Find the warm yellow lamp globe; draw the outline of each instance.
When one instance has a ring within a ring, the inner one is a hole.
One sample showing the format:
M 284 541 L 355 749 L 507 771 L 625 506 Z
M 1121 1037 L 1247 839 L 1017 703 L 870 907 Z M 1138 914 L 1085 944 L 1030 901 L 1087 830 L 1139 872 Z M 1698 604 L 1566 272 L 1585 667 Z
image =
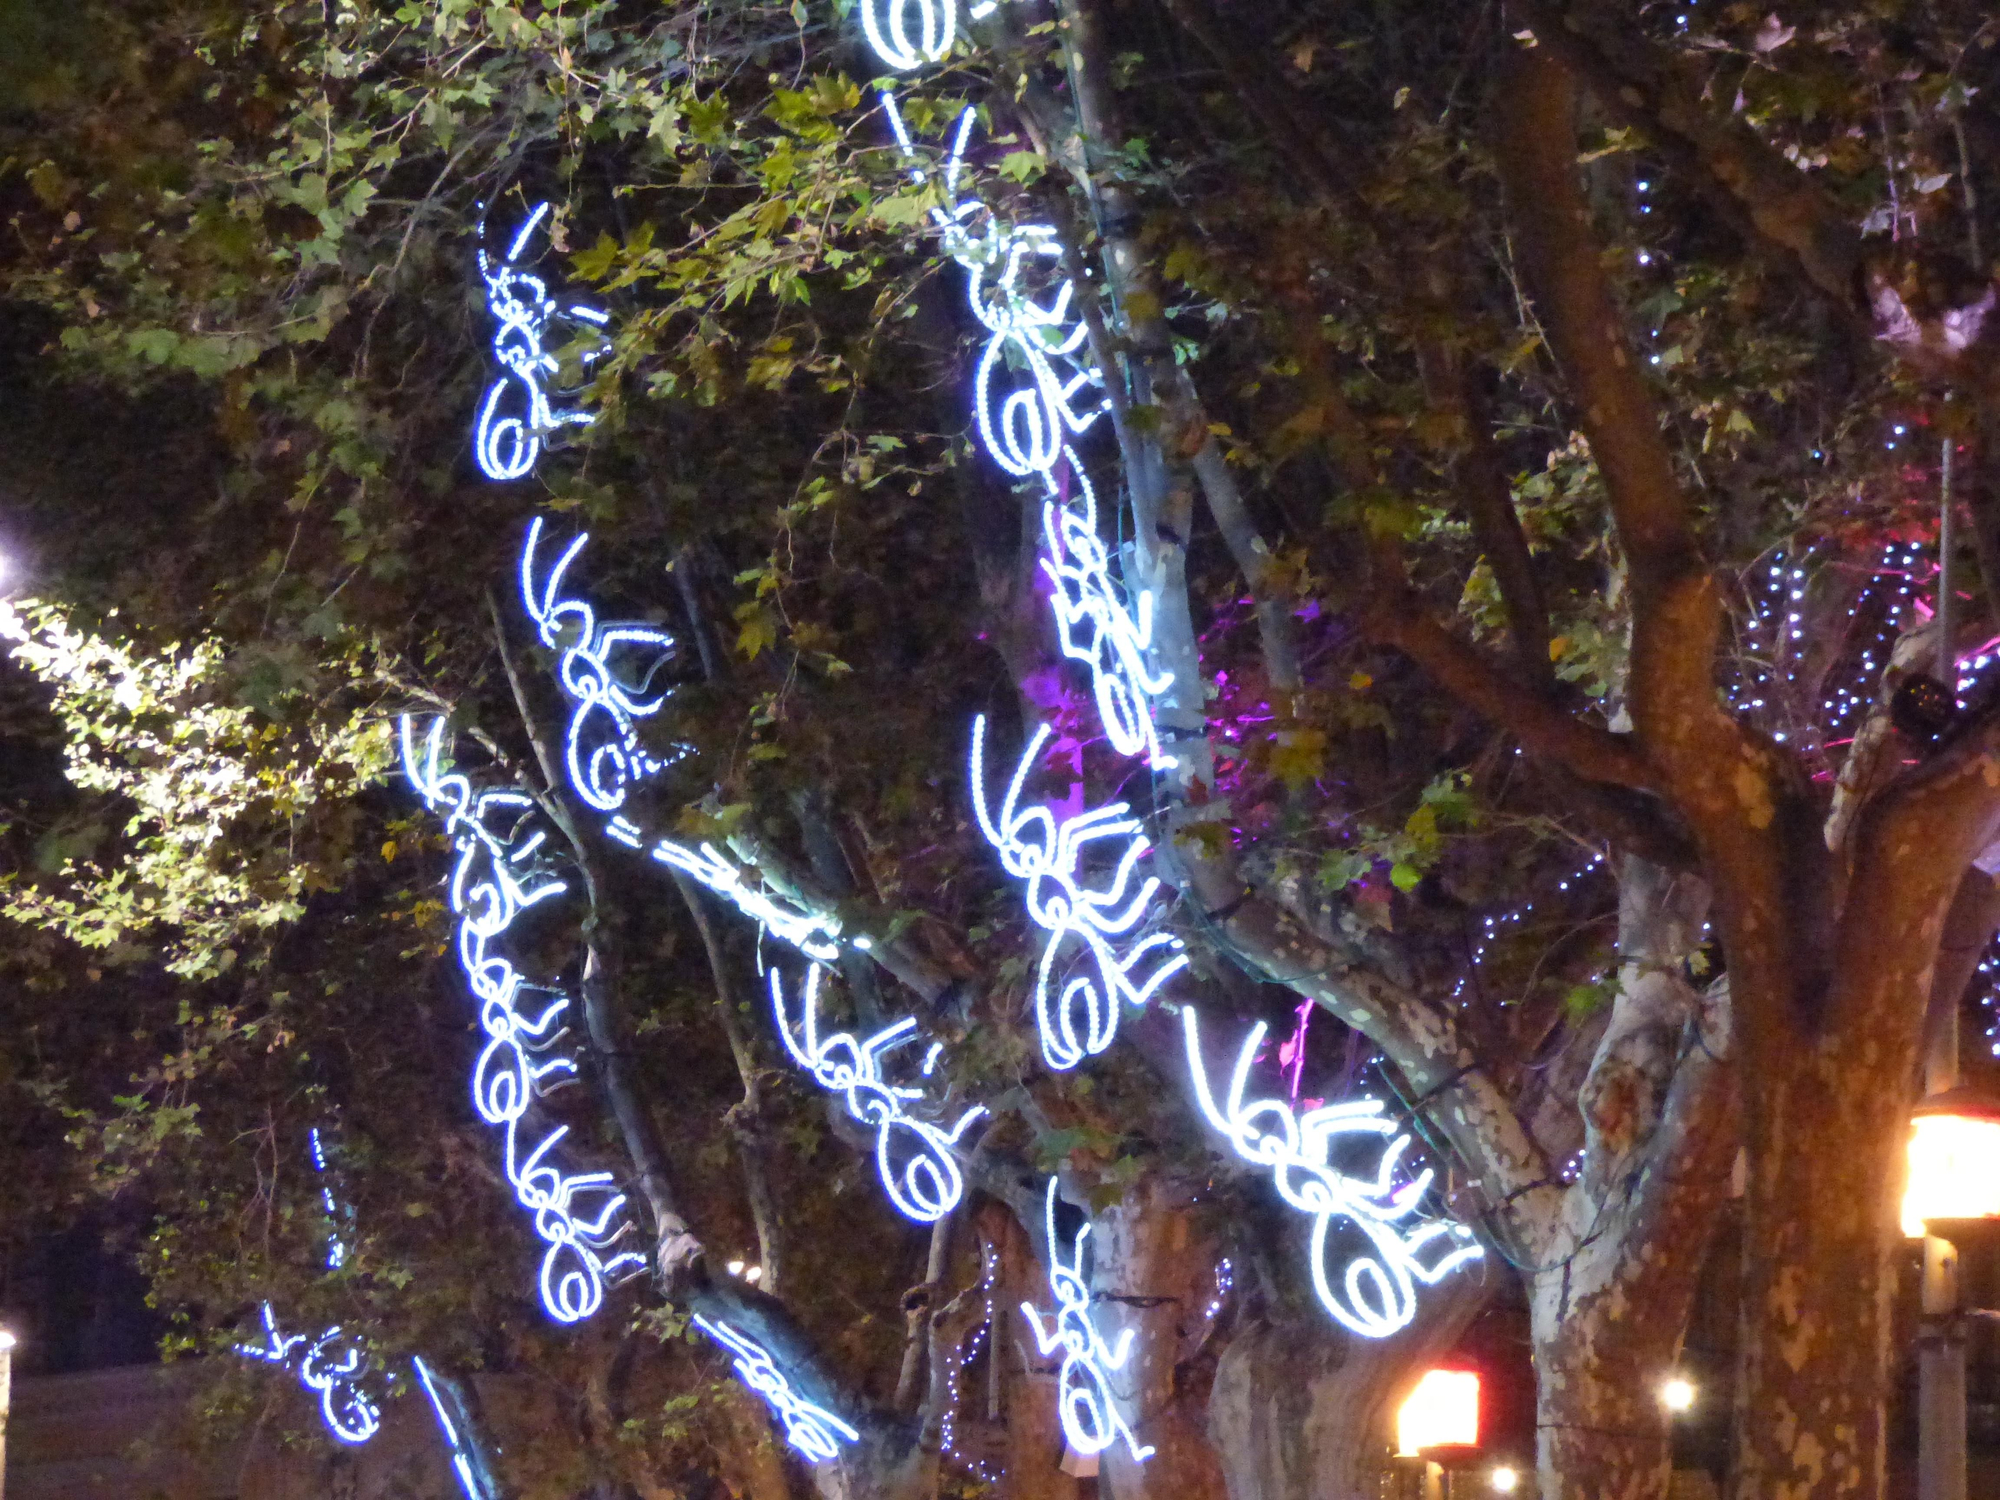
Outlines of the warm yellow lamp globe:
M 1965 1220 L 2000 1217 L 2000 1104 L 1970 1089 L 1955 1089 L 1925 1099 L 1914 1112 L 1908 1150 L 1908 1172 L 1901 1212 L 1902 1233 L 1911 1238 L 1924 1237 L 1926 1220 Z

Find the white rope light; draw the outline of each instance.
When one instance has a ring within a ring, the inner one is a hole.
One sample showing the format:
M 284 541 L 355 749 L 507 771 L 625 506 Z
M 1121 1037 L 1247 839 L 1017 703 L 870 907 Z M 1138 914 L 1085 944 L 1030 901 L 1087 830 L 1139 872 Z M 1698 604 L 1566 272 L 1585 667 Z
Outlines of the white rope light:
M 284 1335 L 278 1330 L 272 1305 L 267 1301 L 260 1310 L 266 1339 L 263 1345 L 238 1344 L 237 1353 L 289 1367 L 294 1349 L 307 1346 L 297 1365 L 300 1382 L 318 1397 L 325 1425 L 335 1438 L 346 1444 L 366 1443 L 380 1428 L 380 1409 L 359 1384 L 366 1371 L 366 1358 L 356 1341 L 344 1338 L 337 1324 L 309 1343 L 306 1335 Z
M 939 62 L 949 53 L 957 27 L 956 0 L 861 0 L 863 29 L 873 49 L 886 65 L 898 71 L 908 71 L 927 63 Z M 978 12 L 982 15 L 992 8 L 987 5 Z
M 475 1478 L 465 1444 L 447 1410 L 430 1369 L 422 1357 L 413 1357 L 412 1364 L 428 1397 L 450 1453 L 454 1472 L 469 1500 L 483 1500 Z
M 533 802 L 521 793 L 490 790 L 475 793 L 465 775 L 441 771 L 444 721 L 435 719 L 419 753 L 407 715 L 400 722 L 404 772 L 428 806 L 441 815 L 459 855 L 449 886 L 449 906 L 458 919 L 458 952 L 489 1040 L 473 1069 L 472 1098 L 482 1120 L 505 1131 L 504 1169 L 521 1205 L 533 1214 L 537 1233 L 548 1245 L 539 1272 L 540 1295 L 548 1315 L 567 1324 L 590 1317 L 601 1306 L 606 1286 L 644 1269 L 646 1259 L 635 1252 L 604 1253 L 631 1226 L 623 1211 L 626 1200 L 609 1172 L 565 1173 L 549 1159 L 569 1129 L 558 1125 L 523 1153 L 522 1122 L 537 1096 L 575 1076 L 576 1062 L 548 1051 L 563 1034 L 570 997 L 529 983 L 497 946 L 522 912 L 566 889 L 537 859 L 547 831 L 530 828 Z
M 565 307 L 556 302 L 543 279 L 519 267 L 522 252 L 551 205 L 539 204 L 517 230 L 502 261 L 496 264 L 481 246 L 477 256 L 489 309 L 497 325 L 491 351 L 502 371 L 488 386 L 479 408 L 474 435 L 474 454 L 481 471 L 494 480 L 518 479 L 533 470 L 545 441 L 566 426 L 588 426 L 594 419 L 591 413 L 575 408 L 557 408 L 550 403 L 548 382 L 561 371 L 558 360 L 545 348 L 549 332 L 560 325 L 579 332 L 578 325 L 599 331 L 609 320 L 606 313 L 580 304 Z M 603 351 L 586 351 L 582 361 L 587 367 Z
M 1249 1076 L 1267 1029 L 1259 1022 L 1241 1046 L 1225 1100 L 1218 1106 L 1203 1063 L 1195 1008 L 1182 1008 L 1189 1069 L 1202 1111 L 1246 1162 L 1271 1169 L 1279 1194 L 1289 1206 L 1314 1218 L 1310 1251 L 1314 1289 L 1328 1314 L 1355 1334 L 1381 1339 L 1408 1325 L 1415 1313 L 1417 1284 L 1436 1285 L 1453 1269 L 1484 1254 L 1465 1226 L 1438 1220 L 1412 1220 L 1434 1177 L 1427 1169 L 1399 1188 L 1393 1178 L 1411 1140 L 1382 1115 L 1380 1101 L 1362 1100 L 1313 1109 L 1299 1117 L 1283 1099 L 1244 1102 Z M 1372 1177 L 1350 1176 L 1330 1163 L 1335 1144 L 1352 1135 L 1384 1142 Z M 1328 1279 L 1329 1233 L 1342 1220 L 1364 1235 L 1373 1252 L 1350 1259 L 1338 1289 Z
M 657 627 L 629 622 L 600 625 L 589 602 L 561 594 L 566 571 L 588 542 L 588 533 L 577 535 L 542 582 L 535 578 L 536 553 L 542 534 L 542 519 L 536 516 L 529 528 L 521 558 L 519 582 L 524 605 L 544 645 L 560 652 L 558 677 L 573 705 L 565 740 L 566 767 L 573 790 L 587 805 L 600 812 L 614 812 L 623 805 L 629 786 L 666 768 L 684 752 L 664 761 L 649 754 L 639 740 L 636 720 L 656 715 L 671 695 L 671 689 L 651 690 L 651 679 L 678 654 L 674 635 Z
M 764 1399 L 784 1426 L 788 1442 L 810 1461 L 819 1462 L 837 1458 L 841 1442 L 857 1442 L 860 1432 L 836 1415 L 798 1395 L 763 1347 L 725 1321 L 712 1320 L 698 1314 L 691 1320 L 711 1337 L 737 1355 L 734 1368 L 747 1388 Z
M 1161 884 L 1149 875 L 1133 890 L 1133 870 L 1152 844 L 1123 801 L 1060 820 L 1048 807 L 1020 807 L 1022 788 L 1051 732 L 1039 725 L 1017 765 L 996 820 L 987 807 L 983 753 L 985 718 L 975 719 L 969 774 L 975 810 L 981 829 L 1009 874 L 1026 881 L 1025 903 L 1030 918 L 1048 933 L 1035 985 L 1037 1021 L 1044 1058 L 1051 1068 L 1062 1071 L 1106 1049 L 1115 1036 L 1121 1004 L 1144 1005 L 1164 982 L 1189 962 L 1180 939 L 1161 931 L 1130 939 Z M 1111 840 L 1124 841 L 1107 884 L 1094 890 L 1083 887 L 1080 866 L 1093 847 Z M 1058 963 L 1080 946 L 1088 968 L 1059 981 Z M 1129 940 L 1122 950 L 1112 940 Z
M 1144 756 L 1151 769 L 1173 766 L 1175 759 L 1163 752 L 1151 708 L 1152 698 L 1172 685 L 1173 673 L 1147 665 L 1153 631 L 1153 595 L 1143 589 L 1129 608 L 1110 573 L 1110 553 L 1099 534 L 1094 490 L 1073 455 L 1065 450 L 1078 495 L 1063 504 L 1051 478 L 1042 516 L 1048 552 L 1039 565 L 1052 584 L 1051 603 L 1063 655 L 1088 667 L 1101 725 L 1112 747 L 1123 756 Z
M 884 1189 L 900 1213 L 917 1222 L 932 1223 L 952 1211 L 963 1198 L 963 1178 L 953 1150 L 967 1129 L 988 1112 L 980 1104 L 965 1110 L 948 1130 L 908 1114 L 905 1103 L 928 1097 L 923 1089 L 894 1085 L 883 1079 L 882 1062 L 889 1053 L 919 1040 L 915 1020 L 906 1017 L 863 1041 L 847 1031 L 821 1037 L 818 1027 L 818 994 L 823 969 L 817 963 L 809 967 L 798 1029 L 787 1012 L 782 977 L 774 967 L 770 985 L 776 1028 L 790 1055 L 829 1091 L 844 1094 L 845 1109 L 854 1120 L 876 1129 L 876 1162 Z M 930 1078 L 943 1045 L 933 1042 L 926 1050 L 917 1071 Z
M 974 414 L 984 444 L 993 460 L 1012 476 L 1048 475 L 1064 455 L 1068 437 L 1084 433 L 1108 407 L 1103 374 L 1088 358 L 1086 323 L 1071 310 L 1076 287 L 1060 270 L 1064 249 L 1055 228 L 1046 224 L 1012 225 L 998 220 L 977 198 L 960 198 L 958 190 L 974 115 L 969 107 L 961 116 L 940 184 L 945 204 L 930 211 L 947 253 L 967 272 L 967 303 L 990 336 L 976 368 Z M 892 95 L 880 96 L 913 183 L 929 182 L 932 171 L 921 163 Z M 995 371 L 1024 368 L 1028 382 L 1016 390 L 995 392 Z
M 1023 1302 L 1020 1309 L 1044 1358 L 1060 1349 L 1064 1357 L 1058 1374 L 1058 1410 L 1066 1441 L 1079 1454 L 1095 1456 L 1122 1438 L 1135 1462 L 1143 1461 L 1156 1450 L 1140 1445 L 1120 1412 L 1108 1376 L 1127 1365 L 1134 1336 L 1133 1330 L 1123 1330 L 1112 1345 L 1106 1343 L 1093 1322 L 1085 1250 L 1092 1227 L 1087 1221 L 1074 1236 L 1065 1262 L 1056 1228 L 1057 1181 L 1052 1177 L 1047 1188 L 1045 1213 L 1049 1256 L 1049 1285 L 1058 1306 L 1046 1322 L 1031 1302 Z

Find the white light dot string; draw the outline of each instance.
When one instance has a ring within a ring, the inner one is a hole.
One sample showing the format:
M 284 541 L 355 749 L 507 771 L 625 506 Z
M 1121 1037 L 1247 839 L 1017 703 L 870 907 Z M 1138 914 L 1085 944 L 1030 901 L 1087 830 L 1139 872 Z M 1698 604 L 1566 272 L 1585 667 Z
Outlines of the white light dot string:
M 863 1040 L 848 1031 L 822 1036 L 819 1030 L 819 990 L 823 969 L 816 963 L 808 968 L 799 1024 L 795 1027 L 787 1009 L 782 976 L 774 967 L 770 986 L 776 1028 L 789 1054 L 825 1088 L 842 1095 L 849 1116 L 876 1131 L 875 1155 L 882 1184 L 896 1209 L 915 1222 L 932 1223 L 951 1212 L 962 1199 L 964 1183 L 954 1150 L 967 1129 L 988 1113 L 982 1104 L 965 1109 L 949 1129 L 909 1114 L 907 1104 L 928 1098 L 924 1089 L 891 1084 L 883 1075 L 883 1060 L 899 1049 L 920 1041 L 915 1020 L 907 1017 Z M 921 1077 L 931 1077 L 943 1044 L 930 1043 L 917 1066 Z
M 1279 1194 L 1288 1205 L 1313 1219 L 1310 1253 L 1312 1282 L 1323 1307 L 1335 1321 L 1362 1337 L 1383 1338 L 1408 1325 L 1415 1313 L 1418 1284 L 1436 1285 L 1455 1268 L 1484 1255 L 1468 1227 L 1452 1222 L 1417 1217 L 1434 1175 L 1427 1169 L 1399 1187 L 1394 1178 L 1412 1140 L 1383 1115 L 1380 1101 L 1365 1099 L 1312 1109 L 1300 1117 L 1284 1099 L 1244 1100 L 1250 1073 L 1267 1028 L 1255 1024 L 1241 1046 L 1225 1098 L 1219 1104 L 1206 1074 L 1195 1007 L 1183 1006 L 1182 1014 L 1189 1070 L 1202 1112 L 1246 1163 L 1270 1169 Z M 1381 1143 L 1372 1176 L 1353 1176 L 1332 1165 L 1332 1152 L 1343 1137 L 1360 1137 Z M 1343 1221 L 1367 1240 L 1371 1251 L 1349 1260 L 1338 1288 L 1328 1277 L 1332 1230 Z
M 995 819 L 987 804 L 984 757 L 985 718 L 975 719 L 969 775 L 978 823 L 1009 874 L 1027 882 L 1024 899 L 1029 918 L 1048 933 L 1036 979 L 1036 1015 L 1044 1059 L 1052 1069 L 1065 1070 L 1107 1049 L 1116 1034 L 1121 1005 L 1142 1006 L 1189 961 L 1180 939 L 1168 933 L 1136 931 L 1162 883 L 1149 875 L 1134 888 L 1134 868 L 1152 847 L 1142 826 L 1122 801 L 1059 820 L 1047 806 L 1021 807 L 1022 789 L 1052 731 L 1039 725 L 1019 760 Z M 1103 886 L 1086 889 L 1081 865 L 1100 845 L 1117 858 Z M 1064 960 L 1082 960 L 1082 971 L 1062 975 Z
M 941 1449 L 943 1453 L 986 1484 L 997 1484 L 1002 1476 L 980 1458 L 959 1448 L 956 1441 L 962 1377 L 965 1369 L 985 1350 L 990 1360 L 997 1361 L 1000 1356 L 999 1334 L 995 1317 L 994 1290 L 998 1269 L 998 1257 L 989 1245 L 984 1251 L 982 1285 L 985 1297 L 985 1319 L 972 1333 L 968 1345 L 954 1349 L 948 1357 L 947 1392 L 940 1428 Z
M 496 263 L 482 246 L 476 253 L 490 311 L 496 323 L 491 352 L 501 371 L 486 388 L 476 419 L 473 448 L 480 470 L 493 480 L 516 480 L 532 471 L 545 444 L 564 427 L 590 425 L 593 414 L 573 407 L 558 408 L 551 403 L 549 382 L 560 373 L 560 363 L 546 347 L 553 329 L 601 331 L 609 315 L 581 304 L 562 305 L 551 296 L 545 280 L 521 268 L 522 253 L 551 206 L 545 202 L 537 206 L 516 230 L 503 259 Z M 597 348 L 583 353 L 586 368 L 603 352 Z
M 691 1321 L 737 1356 L 733 1366 L 744 1385 L 764 1400 L 783 1424 L 789 1444 L 810 1461 L 820 1462 L 837 1458 L 841 1444 L 859 1440 L 859 1431 L 832 1412 L 801 1397 L 762 1346 L 723 1319 L 709 1319 L 697 1313 Z
M 1057 1181 L 1051 1177 L 1044 1202 L 1049 1261 L 1049 1285 L 1057 1306 L 1047 1321 L 1031 1302 L 1022 1302 L 1020 1310 L 1034 1336 L 1040 1354 L 1046 1357 L 1060 1349 L 1063 1357 L 1058 1376 L 1058 1411 L 1066 1440 L 1078 1454 L 1096 1455 L 1122 1439 L 1134 1461 L 1144 1461 L 1156 1450 L 1140 1445 L 1122 1414 L 1108 1376 L 1122 1370 L 1129 1359 L 1135 1331 L 1124 1330 L 1108 1345 L 1092 1320 L 1087 1248 L 1092 1227 L 1086 1220 L 1071 1240 L 1066 1260 L 1056 1225 Z
M 533 1214 L 536 1232 L 547 1244 L 538 1279 L 544 1309 L 555 1319 L 569 1324 L 589 1317 L 601 1307 L 607 1286 L 644 1270 L 645 1256 L 611 1248 L 632 1226 L 610 1172 L 565 1173 L 552 1158 L 570 1128 L 557 1125 L 524 1151 L 523 1120 L 537 1097 L 575 1076 L 576 1060 L 550 1051 L 565 1032 L 570 997 L 527 981 L 499 947 L 521 912 L 566 890 L 539 858 L 548 830 L 536 827 L 532 800 L 515 791 L 475 791 L 466 776 L 442 770 L 444 720 L 434 720 L 420 751 L 407 715 L 400 725 L 404 772 L 428 806 L 442 817 L 458 855 L 449 886 L 449 905 L 457 920 L 457 949 L 489 1041 L 474 1066 L 471 1097 L 482 1119 L 504 1131 L 504 1169 L 521 1205 Z

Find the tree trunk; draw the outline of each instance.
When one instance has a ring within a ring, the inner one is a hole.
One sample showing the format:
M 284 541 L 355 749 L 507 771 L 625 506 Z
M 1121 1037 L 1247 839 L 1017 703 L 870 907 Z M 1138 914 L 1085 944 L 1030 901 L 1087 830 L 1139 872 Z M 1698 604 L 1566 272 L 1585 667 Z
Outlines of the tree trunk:
M 1752 1135 L 1763 1147 L 1752 1153 L 1745 1222 L 1742 1359 L 1738 1388 L 1734 1493 L 1741 1500 L 1831 1500 L 1837 1496 L 1879 1496 L 1883 1485 L 1891 1282 L 1888 1266 L 1891 1182 L 1906 1112 L 1910 1047 L 1882 1069 L 1806 1051 L 1786 1077 L 1764 1079 L 1752 1105 Z
M 1223 1500 L 1227 1493 L 1218 1454 L 1209 1439 L 1207 1417 L 1216 1353 L 1211 1305 L 1217 1300 L 1218 1246 L 1197 1232 L 1187 1204 L 1158 1179 L 1148 1178 L 1096 1219 L 1092 1235 L 1094 1316 L 1106 1341 L 1113 1344 L 1125 1329 L 1134 1332 L 1129 1363 L 1111 1377 L 1139 1442 L 1157 1450 L 1148 1460 L 1135 1462 L 1122 1442 L 1116 1442 L 1100 1456 L 1101 1483 L 1114 1500 Z
M 1469 1271 L 1427 1294 L 1411 1327 L 1386 1340 L 1364 1340 L 1346 1335 L 1323 1321 L 1315 1325 L 1256 1323 L 1234 1335 L 1219 1362 L 1209 1408 L 1209 1433 L 1218 1453 L 1231 1500 L 1375 1500 L 1393 1439 L 1393 1408 L 1421 1369 L 1449 1349 L 1491 1295 L 1491 1287 Z

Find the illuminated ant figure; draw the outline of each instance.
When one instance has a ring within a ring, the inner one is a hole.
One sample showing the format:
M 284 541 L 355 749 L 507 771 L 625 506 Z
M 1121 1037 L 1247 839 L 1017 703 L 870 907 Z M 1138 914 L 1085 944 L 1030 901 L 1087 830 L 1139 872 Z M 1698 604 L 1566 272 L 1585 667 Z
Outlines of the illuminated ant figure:
M 948 1130 L 907 1114 L 904 1102 L 927 1098 L 923 1089 L 893 1085 L 884 1080 L 881 1061 L 887 1054 L 917 1039 L 916 1022 L 907 1017 L 863 1041 L 846 1031 L 821 1038 L 818 1028 L 818 995 L 822 969 L 815 963 L 808 969 L 801 1026 L 796 1034 L 787 1013 L 781 976 L 774 968 L 770 984 L 777 1029 L 788 1052 L 827 1090 L 845 1094 L 845 1107 L 852 1118 L 875 1128 L 878 1171 L 893 1204 L 908 1217 L 918 1222 L 933 1223 L 955 1208 L 963 1196 L 963 1178 L 952 1149 L 973 1123 L 987 1114 L 985 1106 L 969 1107 Z M 930 1077 L 943 1044 L 932 1043 L 920 1065 L 921 1076 Z
M 1085 1249 L 1092 1226 L 1085 1221 L 1072 1240 L 1067 1264 L 1060 1254 L 1056 1221 L 1057 1181 L 1051 1177 L 1046 1196 L 1046 1226 L 1050 1264 L 1049 1283 L 1058 1306 L 1046 1324 L 1032 1303 L 1023 1301 L 1020 1308 L 1033 1333 L 1041 1356 L 1061 1350 L 1064 1356 L 1058 1377 L 1058 1409 L 1066 1440 L 1078 1454 L 1097 1455 L 1121 1437 L 1135 1462 L 1145 1461 L 1156 1450 L 1140 1445 L 1119 1411 L 1107 1375 L 1123 1369 L 1129 1358 L 1135 1331 L 1126 1328 L 1108 1346 L 1092 1321 Z
M 1047 477 L 1066 450 L 1066 436 L 1085 432 L 1109 405 L 1103 397 L 1080 407 L 1078 399 L 1103 386 L 1102 372 L 1087 358 L 1087 325 L 1070 310 L 1076 287 L 1068 276 L 1055 277 L 1065 252 L 1052 225 L 1003 225 L 978 199 L 960 199 L 957 190 L 975 113 L 969 108 L 962 114 L 943 175 L 944 206 L 930 210 L 947 253 L 967 271 L 967 303 L 990 336 L 975 373 L 975 414 L 987 452 L 1007 472 L 1021 478 L 1035 472 Z M 994 371 L 1013 362 L 1027 369 L 1028 386 L 997 399 L 992 392 Z M 904 159 L 914 161 L 917 155 L 892 95 L 881 99 Z M 1046 301 L 1037 301 L 1029 284 L 1053 279 L 1055 288 Z M 925 166 L 909 167 L 911 180 L 921 184 L 931 177 Z M 983 233 L 970 227 L 984 217 Z
M 673 692 L 671 687 L 652 692 L 652 677 L 678 655 L 675 637 L 665 630 L 633 622 L 600 625 L 590 604 L 580 598 L 561 596 L 566 572 L 588 542 L 588 533 L 579 535 L 557 560 L 544 583 L 535 579 L 536 552 L 543 530 L 539 516 L 529 528 L 521 560 L 520 584 L 524 605 L 544 645 L 561 652 L 558 674 L 564 691 L 574 703 L 566 739 L 566 765 L 573 788 L 586 804 L 603 813 L 622 807 L 629 785 L 658 773 L 680 758 L 682 750 L 666 761 L 652 755 L 640 744 L 636 721 L 657 714 Z M 620 670 L 636 656 L 651 659 L 642 673 Z
M 1144 1005 L 1165 981 L 1189 963 L 1179 938 L 1160 931 L 1142 937 L 1121 955 L 1109 940 L 1129 935 L 1161 887 L 1159 879 L 1148 876 L 1135 892 L 1130 889 L 1135 866 L 1152 845 L 1125 802 L 1115 803 L 1059 821 L 1047 807 L 1018 807 L 1024 782 L 1052 731 L 1040 725 L 1018 763 L 995 822 L 987 807 L 983 758 L 984 716 L 975 720 L 970 772 L 975 812 L 982 830 L 1009 874 L 1028 882 L 1024 901 L 1030 918 L 1050 934 L 1042 956 L 1036 987 L 1037 1018 L 1044 1059 L 1060 1071 L 1106 1049 L 1115 1035 L 1121 1004 Z M 1105 889 L 1088 891 L 1079 884 L 1079 866 L 1092 844 L 1121 838 L 1127 841 Z M 1094 971 L 1070 976 L 1055 994 L 1058 959 L 1068 943 L 1082 944 Z M 1140 983 L 1132 975 L 1152 955 L 1166 955 Z
M 340 1337 L 341 1329 L 336 1325 L 311 1342 L 299 1363 L 300 1382 L 318 1395 L 326 1426 L 338 1440 L 350 1444 L 366 1443 L 380 1428 L 380 1411 L 372 1399 L 358 1386 L 366 1370 L 366 1359 L 357 1345 Z M 238 1345 L 238 1353 L 284 1366 L 290 1363 L 292 1351 L 308 1341 L 305 1335 L 283 1335 L 277 1330 L 273 1309 L 267 1301 L 261 1311 L 267 1342 L 263 1345 Z
M 565 426 L 587 426 L 595 419 L 590 412 L 552 407 L 545 385 L 561 369 L 558 360 L 546 350 L 548 332 L 559 323 L 574 329 L 578 323 L 600 333 L 609 315 L 583 305 L 559 306 L 541 278 L 518 268 L 522 251 L 551 206 L 545 202 L 537 206 L 519 228 L 497 266 L 482 245 L 476 256 L 486 290 L 488 307 L 498 325 L 492 343 L 493 356 L 504 372 L 490 382 L 479 410 L 474 437 L 474 456 L 488 478 L 505 481 L 522 477 L 534 468 L 544 443 Z M 517 415 L 501 412 L 511 390 L 521 406 Z M 581 361 L 586 367 L 604 352 L 601 348 L 585 351 Z

